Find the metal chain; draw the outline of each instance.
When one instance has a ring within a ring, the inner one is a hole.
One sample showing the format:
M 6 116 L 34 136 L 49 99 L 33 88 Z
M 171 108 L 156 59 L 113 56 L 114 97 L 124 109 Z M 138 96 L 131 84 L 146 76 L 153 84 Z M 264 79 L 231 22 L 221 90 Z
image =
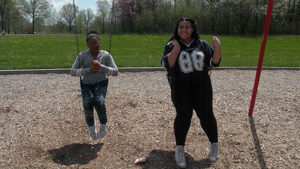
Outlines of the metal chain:
M 76 7 L 75 0 L 73 0 L 73 8 L 74 12 L 75 26 L 75 33 L 76 37 L 75 35 L 76 41 L 76 53 L 77 51 L 76 56 L 78 56 L 79 52 L 78 36 L 77 29 L 77 22 L 76 18 L 77 20 L 76 15 Z M 80 77 L 80 83 L 81 81 L 81 75 Z
M 75 0 L 73 0 L 73 7 L 74 13 L 75 25 L 74 29 L 75 27 L 75 33 L 76 37 L 75 35 L 76 39 L 76 50 L 78 56 L 79 53 L 79 48 L 78 39 L 77 26 L 77 22 L 76 11 L 76 7 Z
M 112 37 L 113 32 L 114 34 L 113 28 L 112 24 L 113 26 L 114 13 L 114 0 L 112 1 L 111 14 L 111 22 L 110 29 L 109 44 L 109 53 L 111 53 L 111 49 Z

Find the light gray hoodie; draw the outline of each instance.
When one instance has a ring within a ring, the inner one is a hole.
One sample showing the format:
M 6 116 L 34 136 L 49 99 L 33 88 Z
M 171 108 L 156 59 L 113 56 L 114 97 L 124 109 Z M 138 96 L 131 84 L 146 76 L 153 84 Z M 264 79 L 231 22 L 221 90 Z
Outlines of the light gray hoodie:
M 94 84 L 102 81 L 107 80 L 109 75 L 116 76 L 118 75 L 118 69 L 115 63 L 111 54 L 104 50 L 100 50 L 100 51 L 96 59 L 100 64 L 100 68 L 98 72 L 91 72 L 90 69 L 90 65 L 92 61 L 94 59 L 89 50 L 88 50 L 81 52 L 77 57 L 71 69 L 70 74 L 73 76 L 78 76 L 82 77 L 82 83 L 87 84 Z

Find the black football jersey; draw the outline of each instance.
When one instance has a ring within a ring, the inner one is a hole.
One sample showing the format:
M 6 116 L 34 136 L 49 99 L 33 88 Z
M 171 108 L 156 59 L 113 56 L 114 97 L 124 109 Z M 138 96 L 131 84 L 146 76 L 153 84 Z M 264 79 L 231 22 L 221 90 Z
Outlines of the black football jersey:
M 178 57 L 177 58 L 174 67 L 171 69 L 169 68 L 167 55 L 173 48 L 173 46 L 170 41 L 166 44 L 162 59 L 162 66 L 166 68 L 168 71 L 168 76 L 170 76 L 173 80 L 180 81 L 201 80 L 203 74 L 207 74 L 208 70 L 219 65 L 219 63 L 217 64 L 213 64 L 211 60 L 214 53 L 214 51 L 206 41 L 202 40 L 193 40 L 191 43 L 187 44 L 180 42 L 179 43 L 181 47 L 181 50 Z

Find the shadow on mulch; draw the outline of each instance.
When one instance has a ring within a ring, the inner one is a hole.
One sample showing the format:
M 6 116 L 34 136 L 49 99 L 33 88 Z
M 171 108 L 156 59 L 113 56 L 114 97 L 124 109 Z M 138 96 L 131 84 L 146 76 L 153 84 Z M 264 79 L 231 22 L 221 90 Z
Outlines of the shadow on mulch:
M 147 158 L 147 159 L 146 163 L 142 164 L 140 164 L 140 167 L 143 169 L 158 169 L 156 168 L 163 169 L 172 169 L 177 168 L 174 157 L 174 151 L 153 150 L 152 150 Z M 209 159 L 205 159 L 198 161 L 194 160 L 192 156 L 191 156 L 187 153 L 185 153 L 185 157 L 187 166 L 187 168 L 195 169 L 204 168 L 208 168 L 212 165 L 211 164 L 208 160 Z
M 255 122 L 254 121 L 253 116 L 249 116 L 249 120 L 251 131 L 253 138 L 255 147 L 259 161 L 259 163 L 262 169 L 267 169 L 266 162 L 265 162 L 263 153 L 261 147 L 259 139 L 257 135 L 257 131 L 255 126 Z
M 100 150 L 103 145 L 103 143 L 95 144 L 96 145 L 88 144 L 83 144 L 73 143 L 75 144 L 67 145 L 65 146 L 57 149 L 49 150 L 48 151 L 51 155 L 53 161 L 58 164 L 70 166 L 70 165 L 79 164 L 87 164 L 92 160 L 97 158 L 97 152 L 100 151 Z

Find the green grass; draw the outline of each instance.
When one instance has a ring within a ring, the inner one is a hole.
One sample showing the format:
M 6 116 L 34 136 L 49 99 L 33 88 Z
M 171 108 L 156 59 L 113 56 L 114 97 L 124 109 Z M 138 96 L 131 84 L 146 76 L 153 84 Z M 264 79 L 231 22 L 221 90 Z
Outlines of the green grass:
M 225 37 L 220 37 L 222 45 L 223 57 L 222 61 L 221 66 L 246 67 L 252 67 L 257 65 L 262 41 L 262 37 L 258 36 L 253 37 L 249 36 L 241 37 L 243 36 L 223 36 Z M 300 48 L 297 46 L 300 42 L 300 36 L 292 35 L 280 35 L 276 36 L 268 36 L 264 57 L 263 64 L 264 67 L 300 67 Z
M 20 35 L 10 35 L 0 36 L 0 69 L 27 69 L 50 68 L 70 68 L 75 60 L 77 54 L 76 35 Z M 165 44 L 171 35 L 152 35 L 122 34 L 112 36 L 111 53 L 118 67 L 160 67 L 160 61 Z M 221 66 L 226 67 L 255 67 L 257 64 L 262 38 L 261 36 L 219 36 L 222 44 L 223 56 Z M 292 35 L 282 35 L 278 36 L 269 36 L 268 39 L 264 59 L 263 66 L 268 67 L 300 67 L 300 49 L 297 44 L 300 44 L 300 36 Z M 101 35 L 101 48 L 105 50 L 109 50 L 109 35 Z M 78 51 L 86 50 L 85 35 L 78 35 L 79 48 Z M 199 35 L 204 39 L 211 43 L 211 35 Z
M 169 35 L 128 35 L 114 35 L 112 39 L 112 45 L 111 52 L 116 62 L 119 67 L 151 67 L 160 66 L 160 60 L 163 52 L 164 46 L 168 39 L 169 39 Z

